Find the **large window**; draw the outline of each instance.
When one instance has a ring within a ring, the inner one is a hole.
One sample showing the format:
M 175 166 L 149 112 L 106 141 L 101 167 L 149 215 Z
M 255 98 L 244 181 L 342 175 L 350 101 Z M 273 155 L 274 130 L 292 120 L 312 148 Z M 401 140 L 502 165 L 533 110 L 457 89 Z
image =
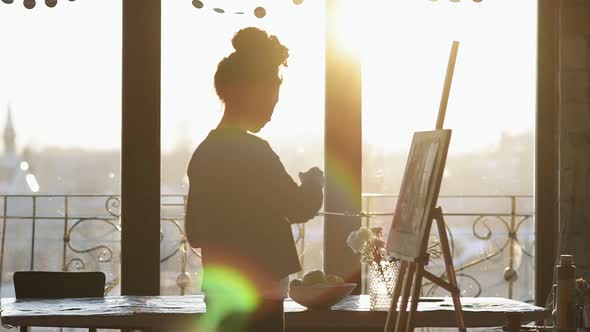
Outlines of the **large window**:
M 409 1 L 379 2 L 379 9 L 361 15 L 370 16 L 357 41 L 363 57 L 363 133 L 364 137 L 363 192 L 379 194 L 365 197 L 365 208 L 373 212 L 392 212 L 399 190 L 413 131 L 434 130 L 451 43 L 454 39 L 461 43 L 444 127 L 454 130 L 439 202 L 447 214 L 446 220 L 453 238 L 455 268 L 459 270 L 459 281 L 465 295 L 500 296 L 526 300 L 533 299 L 533 212 L 534 134 L 536 71 L 536 1 L 531 0 L 514 2 L 509 0 L 455 3 L 447 1 Z M 392 217 L 386 216 L 371 221 L 388 226 Z
M 453 237 L 454 259 L 465 295 L 500 295 L 531 301 L 533 272 L 533 144 L 535 99 L 536 1 L 403 1 L 378 1 L 372 6 L 360 4 L 342 12 L 361 24 L 342 24 L 341 42 L 361 52 L 363 71 L 363 174 L 364 212 L 389 213 L 394 208 L 413 131 L 434 128 L 451 40 L 461 42 L 445 127 L 454 130 L 440 199 Z M 115 295 L 119 279 L 119 228 L 121 83 L 121 2 L 61 1 L 55 9 L 38 5 L 32 12 L 19 5 L 3 5 L 0 15 L 3 49 L 0 55 L 0 125 L 3 148 L 0 158 L 0 203 L 2 214 L 2 296 L 12 295 L 11 275 L 14 270 L 104 270 Z M 186 170 L 191 153 L 221 118 L 223 107 L 213 89 L 213 74 L 220 59 L 231 52 L 231 36 L 242 27 L 258 26 L 279 37 L 290 49 L 289 67 L 283 71 L 284 83 L 273 121 L 259 134 L 271 144 L 295 180 L 299 171 L 324 164 L 325 1 L 226 1 L 226 7 L 215 9 L 207 5 L 199 10 L 187 1 L 162 1 L 162 155 L 161 294 L 199 293 L 200 255 L 186 244 L 183 216 L 188 185 Z M 305 271 L 323 267 L 323 219 L 318 217 L 301 228 L 293 227 Z M 391 216 L 366 219 L 367 223 L 390 226 Z M 267 15 L 260 19 L 253 15 L 255 6 L 264 6 Z
M 0 255 L 1 283 L 1 295 L 5 297 L 13 296 L 12 273 L 18 270 L 88 271 L 97 270 L 106 272 L 109 295 L 118 293 L 120 255 L 119 200 L 120 185 L 121 95 L 121 7 L 120 1 L 60 1 L 56 8 L 48 8 L 42 2 L 33 10 L 26 10 L 21 3 L 3 4 L 0 9 L 0 24 L 2 47 L 0 54 L 0 128 L 3 148 L 0 153 L 0 205 L 2 238 Z
M 162 294 L 194 293 L 199 291 L 198 278 L 200 271 L 200 260 L 197 253 L 182 243 L 184 198 L 188 191 L 186 171 L 190 157 L 195 148 L 218 123 L 223 113 L 223 107 L 214 90 L 213 77 L 219 61 L 233 51 L 231 41 L 233 34 L 243 27 L 256 26 L 276 35 L 289 49 L 289 66 L 283 70 L 283 82 L 280 99 L 271 122 L 260 132 L 260 136 L 267 140 L 280 157 L 288 172 L 298 181 L 297 173 L 315 166 L 323 167 L 324 89 L 324 18 L 325 14 L 324 1 L 308 1 L 296 6 L 292 1 L 256 1 L 224 2 L 228 7 L 223 7 L 224 13 L 215 12 L 212 7 L 194 8 L 189 1 L 162 1 L 162 179 L 163 207 L 161 259 L 161 286 Z M 323 223 L 320 217 L 304 225 L 304 229 L 293 227 L 305 270 L 322 268 Z M 253 12 L 258 5 L 266 8 L 266 16 L 258 19 Z

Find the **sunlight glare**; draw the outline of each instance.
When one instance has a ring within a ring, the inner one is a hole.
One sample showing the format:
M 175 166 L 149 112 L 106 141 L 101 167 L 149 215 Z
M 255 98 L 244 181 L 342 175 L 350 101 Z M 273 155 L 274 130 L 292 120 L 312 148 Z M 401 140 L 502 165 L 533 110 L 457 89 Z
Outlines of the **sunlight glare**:
M 338 46 L 348 53 L 356 53 L 363 48 L 366 38 L 368 18 L 367 11 L 367 7 L 354 1 L 341 0 L 343 1 L 334 1 L 330 21 L 330 31 L 335 32 L 334 39 Z
M 25 179 L 26 179 L 27 184 L 32 192 L 35 193 L 39 192 L 40 188 L 37 180 L 35 176 L 35 175 L 28 173 L 30 174 L 27 174 Z
M 435 124 L 452 40 L 460 41 L 460 46 L 449 100 L 445 127 L 454 130 L 450 153 L 487 149 L 498 143 L 502 133 L 523 133 L 534 129 L 536 33 L 536 2 L 531 0 L 515 2 L 500 0 L 494 2 L 480 2 L 464 1 L 460 3 L 416 1 L 380 2 L 379 9 L 372 11 L 370 23 L 381 22 L 370 29 L 361 52 L 363 68 L 363 133 L 365 142 L 388 151 L 406 151 L 414 131 L 432 130 Z M 510 11 L 505 10 L 510 4 Z
M 27 161 L 21 161 L 20 166 L 21 170 L 26 171 L 29 169 L 29 165 Z

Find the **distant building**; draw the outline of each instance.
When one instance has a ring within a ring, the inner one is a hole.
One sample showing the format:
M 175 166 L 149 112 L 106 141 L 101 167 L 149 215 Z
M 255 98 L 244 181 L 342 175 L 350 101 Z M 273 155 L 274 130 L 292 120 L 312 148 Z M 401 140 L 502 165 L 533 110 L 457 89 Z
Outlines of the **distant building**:
M 29 194 L 37 192 L 39 189 L 35 175 L 32 174 L 31 166 L 27 160 L 17 153 L 16 148 L 16 133 L 13 122 L 11 108 L 9 104 L 7 107 L 6 120 L 2 134 L 3 142 L 3 150 L 0 156 L 0 194 Z

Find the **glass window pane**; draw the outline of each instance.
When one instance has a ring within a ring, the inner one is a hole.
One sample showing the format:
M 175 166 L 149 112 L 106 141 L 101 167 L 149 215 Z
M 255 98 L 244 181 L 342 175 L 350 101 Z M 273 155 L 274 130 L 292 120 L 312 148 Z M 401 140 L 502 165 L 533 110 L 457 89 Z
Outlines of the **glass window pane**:
M 189 1 L 163 1 L 162 57 L 162 193 L 173 195 L 164 198 L 165 205 L 162 223 L 163 238 L 161 250 L 162 263 L 161 272 L 161 294 L 191 294 L 201 291 L 197 282 L 200 271 L 200 260 L 197 253 L 183 244 L 182 239 L 184 198 L 188 191 L 188 181 L 186 174 L 188 163 L 194 149 L 218 123 L 223 113 L 223 106 L 215 92 L 213 78 L 219 61 L 232 52 L 231 37 L 241 28 L 256 26 L 278 36 L 279 40 L 289 48 L 289 66 L 282 71 L 283 81 L 280 97 L 272 121 L 258 134 L 270 143 L 292 177 L 299 183 L 297 173 L 315 166 L 323 167 L 324 79 L 324 1 L 307 1 L 299 6 L 290 1 L 255 1 L 225 2 L 224 13 L 218 13 L 208 6 L 201 9 L 194 8 Z M 298 243 L 305 270 L 322 268 L 323 223 L 321 218 L 316 218 L 305 225 L 305 234 Z M 266 9 L 266 16 L 262 19 L 254 17 L 253 10 L 260 4 Z M 299 239 L 300 230 L 294 227 L 294 236 Z M 306 22 L 296 25 L 292 22 Z
M 120 249 L 119 203 L 120 182 L 121 92 L 121 3 L 117 1 L 60 1 L 55 8 L 48 8 L 41 0 L 33 10 L 25 9 L 20 1 L 12 4 L 0 4 L 0 30 L 2 34 L 2 51 L 0 55 L 0 124 L 4 147 L 0 155 L 0 212 L 2 216 L 2 283 L 1 296 L 13 297 L 12 273 L 17 270 L 84 271 L 104 271 L 108 285 L 107 295 L 119 295 Z
M 455 249 L 455 267 L 461 270 L 459 280 L 466 294 L 511 297 L 522 300 L 533 300 L 533 264 L 533 196 L 535 95 L 536 87 L 536 29 L 537 1 L 517 1 L 500 0 L 479 2 L 419 1 L 379 2 L 379 9 L 363 14 L 371 17 L 361 34 L 372 37 L 360 39 L 359 44 L 363 58 L 363 115 L 364 151 L 363 190 L 367 193 L 398 195 L 413 131 L 434 130 L 452 40 L 461 41 L 449 102 L 445 127 L 454 130 L 442 186 L 440 204 L 448 215 L 446 220 L 453 234 Z M 395 196 L 365 197 L 365 203 L 372 212 L 392 212 L 395 206 Z M 388 226 L 392 216 L 382 216 L 373 221 Z M 517 230 L 519 242 L 513 241 L 508 235 Z M 510 279 L 515 271 L 519 279 Z

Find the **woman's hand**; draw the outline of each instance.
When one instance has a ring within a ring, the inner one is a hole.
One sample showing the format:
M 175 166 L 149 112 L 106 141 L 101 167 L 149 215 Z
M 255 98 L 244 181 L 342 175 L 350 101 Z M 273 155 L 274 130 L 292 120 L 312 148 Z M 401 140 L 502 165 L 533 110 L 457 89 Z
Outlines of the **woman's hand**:
M 323 186 L 325 182 L 324 172 L 317 167 L 313 167 L 306 172 L 299 172 L 299 177 L 301 181 L 302 185 L 307 185 L 323 187 Z

